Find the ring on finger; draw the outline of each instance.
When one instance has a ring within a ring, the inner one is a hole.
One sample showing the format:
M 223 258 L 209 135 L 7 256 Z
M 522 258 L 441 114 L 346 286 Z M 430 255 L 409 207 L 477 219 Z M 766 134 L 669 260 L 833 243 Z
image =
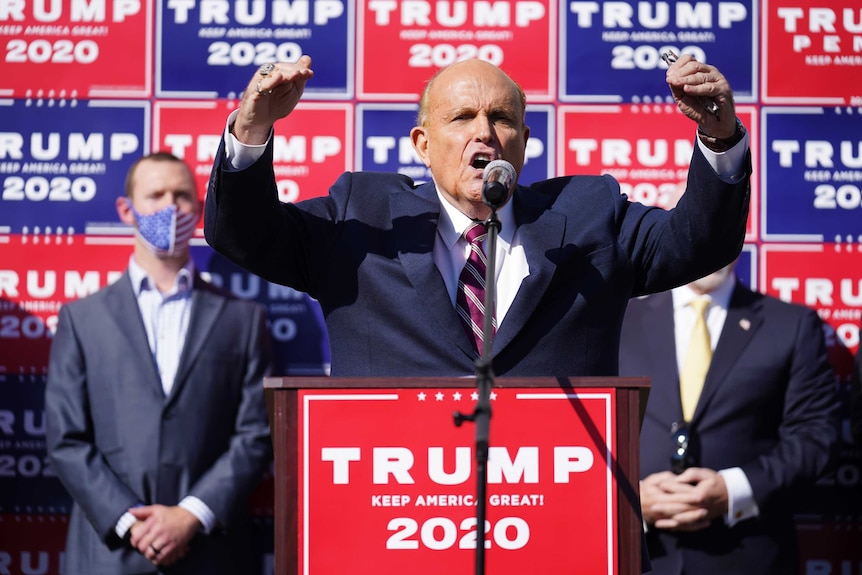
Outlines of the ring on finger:
M 159 555 L 161 552 L 161 548 L 158 548 L 156 547 L 152 544 L 149 545 L 150 549 L 157 555 Z
M 268 77 L 271 74 L 275 67 L 274 63 L 270 62 L 262 64 L 259 70 L 259 74 L 264 77 Z
M 266 96 L 266 95 L 270 95 L 272 92 L 272 90 L 263 90 L 261 87 L 261 81 L 258 81 L 256 86 L 256 90 L 258 94 Z

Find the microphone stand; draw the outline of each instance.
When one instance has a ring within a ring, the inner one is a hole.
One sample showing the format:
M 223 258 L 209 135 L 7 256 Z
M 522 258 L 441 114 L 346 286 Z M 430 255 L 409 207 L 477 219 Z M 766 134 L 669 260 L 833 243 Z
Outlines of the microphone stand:
M 483 326 L 483 347 L 481 357 L 475 361 L 478 400 L 472 414 L 465 415 L 456 410 L 454 414 L 455 425 L 459 427 L 465 420 L 476 423 L 476 451 L 477 489 L 476 530 L 477 537 L 475 571 L 476 575 L 485 575 L 485 521 L 487 505 L 487 466 L 489 446 L 489 433 L 491 413 L 490 396 L 494 378 L 491 358 L 493 351 L 494 332 L 492 323 L 495 312 L 496 294 L 495 278 L 496 256 L 496 241 L 501 225 L 496 212 L 497 206 L 487 201 L 491 208 L 491 214 L 485 222 L 488 232 L 486 244 L 487 250 L 487 259 L 485 285 L 485 310 Z

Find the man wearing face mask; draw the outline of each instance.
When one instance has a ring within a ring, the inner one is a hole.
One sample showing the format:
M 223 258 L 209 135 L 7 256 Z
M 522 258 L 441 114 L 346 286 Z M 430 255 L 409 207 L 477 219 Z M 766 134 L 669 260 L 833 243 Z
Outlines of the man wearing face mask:
M 50 356 L 45 402 L 47 451 L 61 481 L 74 500 L 65 553 L 65 575 L 90 575 L 126 573 L 229 574 L 247 572 L 249 561 L 248 499 L 258 485 L 272 458 L 262 381 L 269 368 L 270 354 L 264 311 L 255 303 L 238 300 L 203 281 L 189 257 L 189 244 L 202 210 L 189 166 L 171 154 L 156 153 L 134 162 L 127 175 L 126 196 L 116 200 L 119 219 L 135 228 L 135 246 L 126 272 L 116 283 L 62 308 Z

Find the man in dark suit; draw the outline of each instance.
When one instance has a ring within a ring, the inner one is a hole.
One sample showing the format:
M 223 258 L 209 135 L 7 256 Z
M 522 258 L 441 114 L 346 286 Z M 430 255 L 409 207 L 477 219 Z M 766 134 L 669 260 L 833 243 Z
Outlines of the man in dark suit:
M 835 374 L 828 360 L 821 321 L 814 310 L 751 291 L 736 280 L 732 264 L 686 286 L 630 302 L 623 327 L 620 351 L 620 375 L 650 376 L 652 385 L 641 433 L 641 511 L 647 526 L 648 549 L 655 575 L 745 575 L 798 574 L 795 526 L 793 522 L 793 501 L 825 473 L 834 458 L 837 438 L 837 395 Z M 689 349 L 696 347 L 698 318 L 692 307 L 699 298 L 705 299 L 707 338 L 713 356 L 701 362 L 700 391 L 688 390 Z
M 433 181 L 419 185 L 401 175 L 361 172 L 343 174 L 325 196 L 293 204 L 279 203 L 272 163 L 272 125 L 294 109 L 312 72 L 309 56 L 292 63 L 265 64 L 251 80 L 236 113 L 232 114 L 212 173 L 205 214 L 205 235 L 212 246 L 255 274 L 315 296 L 323 309 L 331 344 L 333 376 L 458 376 L 473 373 L 478 350 L 456 311 L 461 271 L 473 250 L 463 237 L 474 221 L 487 219 L 492 210 L 482 200 L 484 166 L 501 158 L 521 172 L 529 131 L 525 123 L 526 96 L 517 84 L 496 66 L 479 60 L 462 61 L 441 70 L 427 85 L 420 101 L 418 124 L 410 133 L 415 151 L 431 172 Z M 747 134 L 735 117 L 731 88 L 719 70 L 684 55 L 668 71 L 667 80 L 680 109 L 702 129 L 693 153 L 689 198 L 673 214 L 626 201 L 612 177 L 569 177 L 512 187 L 510 200 L 498 212 L 502 226 L 497 245 L 496 334 L 491 358 L 497 375 L 616 375 L 619 332 L 626 304 L 630 296 L 667 289 L 708 273 L 735 258 L 741 248 L 749 200 Z M 707 95 L 720 106 L 717 114 L 708 113 L 701 101 Z
M 65 553 L 65 575 L 115 575 L 120 573 L 235 574 L 249 572 L 248 500 L 271 462 L 271 449 L 262 382 L 270 361 L 264 312 L 257 304 L 238 300 L 203 281 L 190 260 L 188 246 L 202 209 L 188 165 L 170 154 L 159 153 L 139 159 L 128 172 L 125 197 L 116 200 L 120 220 L 135 227 L 136 240 L 127 271 L 117 282 L 88 297 L 63 306 L 51 349 L 45 402 L 47 449 L 57 474 L 74 500 Z
M 850 402 L 850 416 L 851 434 L 857 450 L 862 451 L 862 344 L 858 348 L 855 356 L 854 369 L 851 379 Z M 862 326 L 860 326 L 860 334 L 862 334 Z

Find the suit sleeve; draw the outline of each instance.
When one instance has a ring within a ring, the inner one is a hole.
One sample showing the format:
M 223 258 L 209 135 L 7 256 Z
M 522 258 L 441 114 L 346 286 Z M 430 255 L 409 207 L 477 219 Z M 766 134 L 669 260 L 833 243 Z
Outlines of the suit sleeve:
M 280 202 L 272 165 L 273 151 L 271 140 L 262 156 L 252 165 L 242 171 L 231 171 L 224 167 L 224 140 L 218 152 L 209 182 L 204 214 L 204 231 L 207 242 L 216 250 L 247 270 L 271 282 L 290 286 L 315 297 L 315 264 L 326 259 L 337 234 L 339 220 L 344 220 L 330 194 L 338 194 L 343 203 L 350 191 L 349 176 L 344 174 L 325 195 L 294 204 Z
M 793 353 L 787 375 L 789 379 L 784 401 L 783 419 L 778 431 L 778 442 L 770 452 L 742 466 L 761 512 L 771 504 L 775 504 L 774 495 L 800 485 L 810 485 L 830 470 L 837 454 L 838 405 L 837 384 L 833 368 L 829 362 L 821 320 L 813 310 L 805 310 L 796 333 Z
M 734 260 L 740 253 L 744 240 L 750 200 L 750 154 L 746 154 L 744 171 L 745 175 L 738 183 L 728 183 L 720 179 L 703 155 L 695 145 L 689 169 L 686 190 L 675 209 L 668 211 L 658 208 L 648 208 L 638 203 L 622 202 L 621 207 L 625 212 L 621 221 L 619 236 L 633 263 L 635 273 L 632 297 L 668 290 L 705 276 Z
M 123 513 L 138 502 L 136 495 L 110 467 L 96 445 L 91 417 L 84 357 L 73 315 L 65 305 L 60 312 L 57 330 L 51 347 L 45 399 L 46 441 L 48 455 L 62 483 L 106 544 L 113 549 L 123 544 L 113 529 Z
M 272 460 L 271 440 L 263 388 L 263 377 L 269 374 L 271 363 L 271 348 L 263 309 L 254 304 L 250 320 L 244 334 L 246 363 L 233 432 L 228 448 L 192 486 L 189 495 L 199 498 L 212 510 L 220 526 L 227 525 L 232 515 L 246 505 Z

